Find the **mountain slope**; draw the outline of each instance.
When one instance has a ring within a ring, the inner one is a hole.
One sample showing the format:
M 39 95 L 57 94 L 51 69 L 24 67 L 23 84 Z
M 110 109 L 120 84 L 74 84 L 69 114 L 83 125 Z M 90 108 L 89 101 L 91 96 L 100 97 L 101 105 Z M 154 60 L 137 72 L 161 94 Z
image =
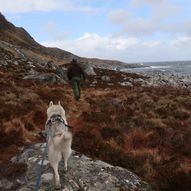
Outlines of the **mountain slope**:
M 46 61 L 52 60 L 55 61 L 63 61 L 63 59 L 67 59 L 69 60 L 74 57 L 76 57 L 76 56 L 66 51 L 58 49 L 59 48 L 48 48 L 41 45 L 34 40 L 26 30 L 22 28 L 16 27 L 11 23 L 7 21 L 5 17 L 0 13 L 0 40 L 11 44 L 18 47 L 24 53 L 29 57 L 34 58 L 32 57 L 36 57 L 41 61 L 45 60 Z
M 8 22 L 4 16 L 0 13 L 0 40 L 7 42 L 14 45 L 19 46 L 34 48 L 36 46 L 40 46 L 30 35 L 24 28 L 15 27 L 12 23 Z
M 76 58 L 82 63 L 87 64 L 87 63 L 95 67 L 99 67 L 113 69 L 124 67 L 124 64 L 128 64 L 115 60 L 106 60 L 95 58 L 87 58 L 78 56 L 71 53 L 67 51 L 59 49 L 60 48 L 51 48 L 43 46 L 36 42 L 30 35 L 26 30 L 21 27 L 17 27 L 12 24 L 12 23 L 8 22 L 4 16 L 0 13 L 0 41 L 3 41 L 11 44 L 15 46 L 20 49 L 23 53 L 32 59 L 34 58 L 40 62 L 50 61 L 51 60 L 58 64 L 65 64 L 71 61 L 73 59 L 71 58 Z M 129 67 L 141 67 L 141 65 L 135 65 L 130 64 L 125 66 Z
M 63 50 L 56 48 L 48 48 L 41 45 L 34 40 L 26 30 L 22 28 L 16 27 L 14 25 L 7 21 L 5 17 L 0 13 L 0 40 L 11 44 L 15 46 L 18 46 L 24 54 L 25 54 L 29 57 L 37 59 L 42 62 L 43 61 L 47 61 L 51 60 L 59 64 L 63 64 L 69 62 L 73 57 L 79 58 L 79 57 L 73 54 Z M 83 57 L 82 59 L 81 57 L 82 62 L 84 61 Z

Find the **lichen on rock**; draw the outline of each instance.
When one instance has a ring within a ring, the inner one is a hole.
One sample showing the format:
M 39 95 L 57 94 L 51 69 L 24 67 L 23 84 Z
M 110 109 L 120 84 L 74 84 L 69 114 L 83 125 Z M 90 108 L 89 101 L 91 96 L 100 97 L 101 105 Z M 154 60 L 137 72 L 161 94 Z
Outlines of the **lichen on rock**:
M 128 170 L 123 168 L 111 165 L 99 160 L 94 160 L 86 156 L 75 151 L 73 151 L 71 156 L 69 160 L 69 167 L 67 172 L 64 171 L 64 165 L 62 161 L 59 166 L 59 171 L 61 179 L 62 186 L 62 190 L 73 191 L 77 191 L 81 190 L 86 191 L 110 191 L 129 190 L 144 191 L 148 190 L 149 186 L 146 182 L 142 181 L 139 177 Z M 27 172 L 22 176 L 17 179 L 17 184 L 20 183 L 17 189 L 18 191 L 31 190 L 31 191 L 36 189 L 36 181 L 40 171 L 39 170 L 43 156 L 45 145 L 45 143 L 38 143 L 25 150 L 21 155 L 12 158 L 12 163 L 22 162 L 26 163 L 28 167 Z M 40 190 L 51 190 L 54 188 L 53 181 L 54 176 L 46 155 L 44 162 L 41 169 L 41 183 Z M 16 182 L 12 182 L 13 186 Z

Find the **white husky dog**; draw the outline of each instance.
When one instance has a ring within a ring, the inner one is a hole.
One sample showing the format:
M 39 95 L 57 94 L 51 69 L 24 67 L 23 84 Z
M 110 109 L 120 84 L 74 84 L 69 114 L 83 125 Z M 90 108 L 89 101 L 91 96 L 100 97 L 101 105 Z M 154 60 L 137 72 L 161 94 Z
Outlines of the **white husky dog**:
M 47 120 L 46 125 L 47 135 L 48 153 L 48 157 L 50 164 L 52 167 L 54 171 L 54 177 L 56 189 L 61 187 L 60 181 L 60 177 L 58 171 L 58 166 L 63 156 L 64 160 L 65 170 L 67 170 L 67 163 L 68 159 L 70 156 L 72 151 L 71 149 L 72 139 L 72 135 L 68 130 L 66 118 L 65 113 L 65 111 L 61 105 L 59 101 L 57 105 L 56 105 L 51 101 L 47 110 Z

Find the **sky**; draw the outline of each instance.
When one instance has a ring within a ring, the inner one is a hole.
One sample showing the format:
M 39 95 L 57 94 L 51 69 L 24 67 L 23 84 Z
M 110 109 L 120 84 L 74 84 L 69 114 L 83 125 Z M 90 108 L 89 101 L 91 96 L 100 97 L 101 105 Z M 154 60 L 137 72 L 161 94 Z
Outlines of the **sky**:
M 0 0 L 0 12 L 11 22 L 16 26 L 25 28 L 36 41 L 41 44 L 48 47 L 56 47 L 65 50 L 82 57 L 96 58 L 118 60 L 129 63 L 136 62 L 163 61 L 191 60 L 191 0 L 13 0 Z

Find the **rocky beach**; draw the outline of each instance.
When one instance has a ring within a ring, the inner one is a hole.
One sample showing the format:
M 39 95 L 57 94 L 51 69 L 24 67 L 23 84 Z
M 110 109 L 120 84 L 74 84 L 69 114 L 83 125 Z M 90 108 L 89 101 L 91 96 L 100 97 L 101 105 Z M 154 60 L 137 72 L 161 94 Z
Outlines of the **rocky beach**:
M 141 75 L 147 77 L 145 81 L 142 81 L 142 85 L 151 86 L 162 86 L 167 85 L 176 87 L 181 88 L 186 88 L 190 89 L 191 85 L 191 61 L 178 61 L 176 62 L 160 62 L 144 63 L 143 68 L 140 67 L 132 69 L 121 69 L 121 71 L 136 73 Z M 141 83 L 141 78 L 140 81 Z
M 146 79 L 144 83 L 143 81 L 143 85 L 150 86 L 171 86 L 179 88 L 186 88 L 191 89 L 191 74 L 186 74 L 184 75 L 176 73 L 171 72 L 153 71 L 148 72 L 148 71 L 146 72 L 142 72 L 138 73 L 144 76 L 149 78 Z

